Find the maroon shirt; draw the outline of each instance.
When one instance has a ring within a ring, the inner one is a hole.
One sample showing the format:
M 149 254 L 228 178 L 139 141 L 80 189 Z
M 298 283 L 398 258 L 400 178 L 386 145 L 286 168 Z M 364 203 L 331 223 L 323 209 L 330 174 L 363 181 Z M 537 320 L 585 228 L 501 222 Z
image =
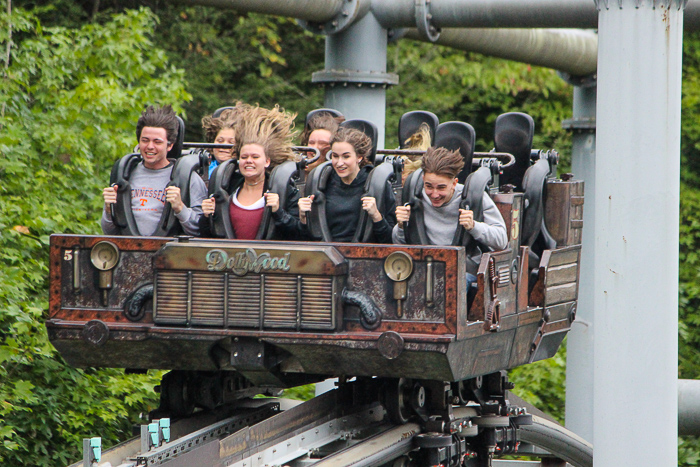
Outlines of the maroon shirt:
M 256 238 L 263 216 L 263 207 L 251 210 L 244 209 L 236 205 L 231 200 L 229 207 L 229 212 L 236 239 L 243 239 L 252 240 Z

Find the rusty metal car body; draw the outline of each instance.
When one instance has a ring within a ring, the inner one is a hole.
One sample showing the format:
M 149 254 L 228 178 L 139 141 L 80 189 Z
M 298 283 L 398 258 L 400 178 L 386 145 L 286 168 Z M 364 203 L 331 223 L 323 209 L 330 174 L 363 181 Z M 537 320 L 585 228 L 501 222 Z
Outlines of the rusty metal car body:
M 483 254 L 477 276 L 478 292 L 469 308 L 467 303 L 464 247 L 221 240 L 211 239 L 52 235 L 50 250 L 50 311 L 46 324 L 51 341 L 68 363 L 77 367 L 113 367 L 133 369 L 166 369 L 199 372 L 228 372 L 247 381 L 242 387 L 289 387 L 330 377 L 370 376 L 458 382 L 554 356 L 575 317 L 578 293 L 583 194 L 583 182 L 568 178 L 547 180 L 546 223 L 558 246 L 541 252 L 539 264 L 529 264 L 529 247 L 519 245 L 524 196 L 519 193 L 497 193 L 493 197 L 509 229 L 508 249 Z

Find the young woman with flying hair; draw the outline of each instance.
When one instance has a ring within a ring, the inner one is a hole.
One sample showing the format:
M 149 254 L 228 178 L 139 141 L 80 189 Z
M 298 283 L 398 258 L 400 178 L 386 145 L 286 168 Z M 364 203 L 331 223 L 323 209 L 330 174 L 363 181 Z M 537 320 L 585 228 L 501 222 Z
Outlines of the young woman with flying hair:
M 288 195 L 286 206 L 280 206 L 278 193 L 269 192 L 269 175 L 273 168 L 286 161 L 295 159 L 292 149 L 294 115 L 288 113 L 276 106 L 269 110 L 258 106 L 247 108 L 239 114 L 234 155 L 238 160 L 238 170 L 241 176 L 232 187 L 228 213 L 237 239 L 255 239 L 262 220 L 264 207 L 270 206 L 278 237 L 288 239 L 298 238 L 299 230 L 297 202 L 299 198 L 298 190 L 294 187 Z M 200 224 L 203 236 L 210 236 L 209 217 L 215 212 L 215 200 L 211 198 L 201 203 L 204 215 Z

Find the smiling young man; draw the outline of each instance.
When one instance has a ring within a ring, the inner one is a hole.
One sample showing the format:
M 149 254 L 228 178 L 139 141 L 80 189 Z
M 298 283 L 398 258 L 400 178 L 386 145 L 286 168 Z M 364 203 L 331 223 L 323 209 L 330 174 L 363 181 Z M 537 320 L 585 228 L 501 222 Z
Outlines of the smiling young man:
M 156 230 L 166 203 L 170 203 L 174 213 L 185 233 L 191 235 L 199 235 L 198 222 L 202 213 L 201 204 L 207 193 L 206 187 L 199 176 L 190 177 L 190 191 L 191 207 L 186 206 L 181 198 L 179 187 L 166 187 L 170 180 L 173 164 L 166 156 L 176 140 L 179 126 L 177 118 L 170 105 L 159 108 L 148 107 L 142 114 L 137 123 L 138 146 L 142 159 L 134 169 L 129 180 L 131 187 L 131 206 L 140 234 L 147 236 L 152 235 Z M 108 235 L 118 234 L 119 230 L 111 218 L 110 205 L 117 203 L 117 186 L 103 188 L 104 207 L 101 224 L 104 233 Z
M 505 249 L 508 241 L 505 223 L 497 207 L 488 194 L 483 194 L 483 222 L 475 221 L 472 210 L 459 209 L 463 187 L 456 178 L 464 165 L 464 160 L 458 151 L 449 151 L 444 148 L 429 148 L 422 159 L 423 179 L 423 192 L 420 201 L 424 213 L 423 217 L 427 236 L 432 245 L 451 245 L 458 225 L 464 227 L 476 241 L 469 244 L 467 248 L 467 277 L 469 287 L 475 280 L 482 253 L 476 242 L 494 251 Z M 392 236 L 394 243 L 406 244 L 402 225 L 410 219 L 410 206 L 398 206 L 396 210 L 397 225 L 393 229 Z

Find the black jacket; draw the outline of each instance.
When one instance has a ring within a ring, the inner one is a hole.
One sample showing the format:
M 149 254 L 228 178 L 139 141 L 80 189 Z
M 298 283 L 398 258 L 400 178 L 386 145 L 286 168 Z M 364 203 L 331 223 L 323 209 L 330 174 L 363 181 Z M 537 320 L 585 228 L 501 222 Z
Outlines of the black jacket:
M 370 171 L 374 168 L 371 164 L 361 168 L 356 178 L 349 184 L 345 184 L 334 170 L 329 177 L 325 193 L 326 212 L 327 222 L 333 241 L 340 242 L 352 242 L 355 233 L 362 208 L 362 203 L 361 199 L 364 192 L 364 186 Z M 391 185 L 387 182 L 384 197 L 385 212 L 381 212 L 382 220 L 373 223 L 372 236 L 369 243 L 392 243 L 392 230 L 396 222 L 395 212 L 396 206 L 395 199 Z M 309 233 L 305 230 L 305 237 L 310 238 Z

